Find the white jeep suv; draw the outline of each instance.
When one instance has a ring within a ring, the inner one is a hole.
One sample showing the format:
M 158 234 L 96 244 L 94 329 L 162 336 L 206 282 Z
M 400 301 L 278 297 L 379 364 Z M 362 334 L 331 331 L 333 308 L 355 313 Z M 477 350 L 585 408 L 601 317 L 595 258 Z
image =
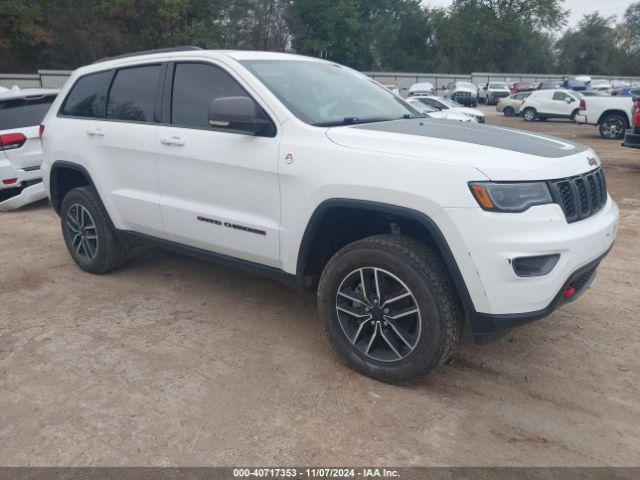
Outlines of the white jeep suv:
M 103 273 L 125 264 L 130 240 L 147 240 L 170 249 L 258 272 L 299 288 L 317 288 L 319 315 L 331 342 L 352 368 L 383 381 L 400 381 L 424 374 L 450 357 L 466 319 L 477 342 L 485 342 L 515 326 L 539 319 L 582 294 L 593 279 L 597 267 L 614 242 L 619 210 L 608 194 L 598 156 L 586 147 L 550 137 L 489 126 L 421 117 L 413 107 L 364 75 L 331 62 L 295 55 L 242 51 L 205 51 L 186 47 L 167 51 L 145 52 L 98 62 L 74 72 L 44 120 L 45 184 L 54 208 L 60 215 L 63 238 L 74 261 L 86 272 Z

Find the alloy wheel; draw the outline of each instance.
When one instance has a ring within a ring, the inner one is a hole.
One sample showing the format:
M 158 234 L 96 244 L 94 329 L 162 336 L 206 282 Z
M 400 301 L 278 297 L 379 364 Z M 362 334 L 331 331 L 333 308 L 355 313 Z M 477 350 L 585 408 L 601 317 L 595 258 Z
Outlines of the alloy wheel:
M 98 238 L 97 231 L 94 220 L 88 210 L 80 204 L 73 204 L 67 214 L 66 223 L 72 248 L 74 249 L 77 255 L 86 260 L 91 260 L 96 256 L 98 247 Z
M 340 284 L 336 297 L 336 311 L 342 331 L 352 345 L 361 353 L 375 360 L 385 362 L 394 362 L 404 359 L 413 352 L 418 342 L 422 326 L 421 313 L 414 295 L 404 282 L 388 271 L 375 267 L 363 267 L 349 273 Z
M 625 130 L 625 126 L 620 118 L 610 118 L 605 120 L 602 124 L 602 130 L 606 138 L 615 139 L 620 138 Z

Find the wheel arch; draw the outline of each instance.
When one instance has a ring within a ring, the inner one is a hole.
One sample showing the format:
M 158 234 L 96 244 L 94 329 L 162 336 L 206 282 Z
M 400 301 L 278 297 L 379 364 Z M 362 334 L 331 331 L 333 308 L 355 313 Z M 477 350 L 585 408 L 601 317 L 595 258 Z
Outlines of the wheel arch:
M 311 288 L 317 283 L 317 279 L 329 258 L 341 248 L 352 242 L 368 236 L 383 233 L 400 233 L 428 244 L 439 254 L 452 278 L 457 292 L 467 312 L 471 313 L 475 311 L 471 297 L 454 256 L 443 234 L 437 224 L 427 215 L 419 211 L 405 207 L 365 200 L 335 198 L 326 200 L 318 205 L 311 216 L 301 240 L 296 265 L 296 276 L 302 287 Z M 336 231 L 345 225 L 347 230 L 336 235 Z
M 85 186 L 89 186 L 95 189 L 95 185 L 89 173 L 85 167 L 76 163 L 62 160 L 58 160 L 52 164 L 49 176 L 50 200 L 55 211 L 59 215 L 63 198 L 72 189 Z
M 605 118 L 611 115 L 618 115 L 622 116 L 625 120 L 626 126 L 626 128 L 630 128 L 630 123 L 628 115 L 624 110 L 616 109 L 611 109 L 604 111 L 600 116 L 598 120 L 597 125 L 601 125 Z

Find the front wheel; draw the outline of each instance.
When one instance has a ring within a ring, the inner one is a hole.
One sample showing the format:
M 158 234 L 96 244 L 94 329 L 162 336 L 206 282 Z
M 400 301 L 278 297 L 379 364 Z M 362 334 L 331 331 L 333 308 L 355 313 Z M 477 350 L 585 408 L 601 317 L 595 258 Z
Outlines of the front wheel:
M 610 114 L 603 118 L 599 126 L 599 131 L 602 138 L 609 139 L 622 139 L 624 136 L 627 124 L 625 118 L 618 114 Z
M 343 248 L 332 257 L 323 271 L 318 291 L 318 303 L 321 321 L 332 345 L 349 366 L 370 377 L 387 382 L 400 382 L 425 374 L 449 358 L 461 334 L 464 314 L 450 277 L 439 256 L 423 243 L 398 235 L 378 235 L 357 241 Z
M 523 111 L 522 115 L 524 120 L 528 122 L 532 122 L 536 120 L 536 114 L 537 116 L 535 109 L 531 108 L 527 108 Z
M 513 107 L 505 107 L 505 108 L 503 112 L 506 117 L 512 117 L 515 115 L 515 111 Z

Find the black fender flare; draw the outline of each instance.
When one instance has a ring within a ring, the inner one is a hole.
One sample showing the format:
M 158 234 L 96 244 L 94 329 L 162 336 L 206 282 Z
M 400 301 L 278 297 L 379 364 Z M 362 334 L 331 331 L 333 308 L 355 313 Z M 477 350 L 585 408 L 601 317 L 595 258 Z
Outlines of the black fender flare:
M 329 210 L 339 207 L 364 210 L 392 215 L 415 221 L 424 226 L 431 236 L 454 282 L 454 285 L 467 313 L 475 316 L 475 308 L 464 279 L 447 241 L 436 223 L 427 215 L 419 211 L 405 207 L 371 201 L 340 198 L 332 198 L 324 201 L 317 206 L 310 218 L 302 238 L 298 253 L 296 268 L 296 276 L 300 282 L 304 277 L 305 260 L 313 248 L 313 241 L 317 234 L 323 219 Z
M 58 199 L 59 195 L 59 186 L 57 181 L 53 183 L 54 171 L 59 168 L 63 168 L 78 171 L 86 178 L 89 184 L 94 190 L 98 191 L 88 170 L 83 166 L 76 163 L 63 160 L 56 160 L 51 166 L 49 174 L 50 199 L 55 212 L 60 216 L 60 207 L 62 202 L 62 198 Z

